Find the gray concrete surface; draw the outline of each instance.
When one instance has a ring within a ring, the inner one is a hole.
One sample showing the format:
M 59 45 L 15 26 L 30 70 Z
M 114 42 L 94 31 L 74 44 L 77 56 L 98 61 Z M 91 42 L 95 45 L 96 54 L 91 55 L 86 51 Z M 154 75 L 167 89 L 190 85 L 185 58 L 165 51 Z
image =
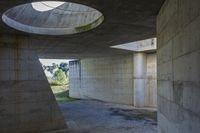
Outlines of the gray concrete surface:
M 124 56 L 107 57 L 97 58 L 93 58 L 81 60 L 81 64 L 78 64 L 70 65 L 70 95 L 71 97 L 87 99 L 97 99 L 110 102 L 128 104 L 133 104 L 133 91 L 132 78 L 133 64 L 132 55 L 126 55 Z M 76 70 L 79 69 L 81 70 Z M 80 88 L 75 88 L 78 87 Z
M 4 96 L 1 108 L 0 130 L 13 130 L 15 132 L 26 132 L 18 129 L 33 131 L 29 129 L 38 129 L 44 121 L 48 123 L 52 118 L 53 112 L 49 113 L 44 108 L 44 104 L 49 108 L 49 101 L 46 105 L 44 99 L 40 103 L 33 101 L 43 98 L 52 98 L 46 83 L 40 81 L 44 79 L 39 70 L 31 70 L 29 62 L 31 57 L 37 57 L 32 55 L 30 51 L 34 51 L 37 56 L 45 58 L 73 58 L 100 57 L 121 55 L 130 53 L 130 51 L 110 49 L 110 46 L 117 45 L 157 36 L 158 38 L 158 106 L 159 110 L 158 117 L 159 133 L 199 133 L 200 127 L 199 105 L 200 87 L 199 83 L 200 79 L 200 66 L 199 62 L 200 52 L 199 38 L 200 30 L 200 0 L 166 0 L 162 8 L 160 8 L 164 0 L 86 0 L 65 0 L 84 4 L 96 8 L 104 14 L 106 20 L 101 26 L 90 32 L 69 36 L 39 36 L 20 32 L 12 29 L 0 21 L 0 58 L 1 64 L 0 79 L 0 94 Z M 36 1 L 38 0 L 2 0 L 0 3 L 0 14 L 2 15 L 5 11 L 14 6 L 28 2 Z M 46 90 L 45 94 L 49 93 L 48 97 L 43 97 L 40 92 L 36 98 L 26 98 L 35 94 L 32 90 L 36 89 L 41 92 L 41 88 Z M 10 56 L 11 52 L 5 52 L 11 48 L 18 49 L 18 48 L 27 50 L 18 50 L 17 54 Z M 8 102 L 20 102 L 24 99 L 33 100 L 32 102 L 24 104 L 14 104 Z M 22 55 L 27 52 L 28 56 L 23 57 L 27 59 L 16 59 L 17 55 Z M 37 64 L 39 69 L 38 61 L 34 59 L 33 64 Z M 16 93 L 20 89 L 25 90 L 25 93 L 20 92 Z M 156 16 L 157 18 L 157 34 L 156 31 Z M 31 107 L 39 107 L 36 110 Z M 37 114 L 29 117 L 33 113 Z M 24 68 L 22 66 L 29 66 Z M 14 65 L 12 64 L 14 60 Z
M 89 6 L 98 10 L 105 16 L 105 21 L 98 27 L 93 30 L 81 34 L 77 34 L 68 36 L 65 35 L 61 36 L 42 36 L 31 34 L 30 35 L 13 29 L 9 27 L 0 20 L 0 44 L 4 44 L 15 45 L 12 41 L 13 38 L 23 39 L 26 36 L 31 41 L 30 48 L 35 49 L 37 53 L 40 58 L 53 58 L 57 59 L 62 58 L 77 58 L 96 57 L 100 57 L 108 55 L 115 55 L 131 53 L 131 51 L 115 49 L 111 49 L 110 46 L 112 46 L 149 38 L 156 36 L 156 16 L 164 0 L 151 0 L 147 1 L 135 0 L 97 0 L 93 1 L 89 0 L 61 0 L 64 1 L 78 3 Z M 39 1 L 37 0 L 7 0 L 0 2 L 0 13 L 1 15 L 9 9 L 17 5 L 24 4 L 28 2 Z M 55 21 L 60 23 L 61 15 Z M 27 19 L 28 23 L 32 23 L 33 20 Z M 26 13 L 24 12 L 20 12 L 17 16 Z M 45 21 L 46 17 L 43 17 L 44 20 L 37 20 L 40 21 Z M 34 22 L 38 19 L 34 18 Z M 34 13 L 30 17 L 35 15 Z
M 89 31 L 90 30 L 96 27 L 102 23 L 104 19 L 104 16 L 98 11 L 97 10 L 87 6 L 79 4 L 66 2 L 61 2 L 60 1 L 61 5 L 55 8 L 51 6 L 56 2 L 33 2 L 35 3 L 31 3 L 20 5 L 19 5 L 8 10 L 3 14 L 2 19 L 4 23 L 13 28 L 22 31 L 30 33 L 49 35 L 61 35 L 72 34 Z M 45 7 L 50 9 L 51 10 L 44 11 L 40 11 L 39 7 L 41 8 L 42 5 L 45 10 Z M 16 13 L 20 13 L 17 16 Z
M 75 98 L 90 99 L 97 99 L 110 102 L 116 103 L 127 104 L 142 107 L 157 107 L 157 95 L 156 97 L 157 92 L 156 75 L 156 53 L 149 54 L 143 53 L 143 59 L 139 58 L 138 62 L 133 59 L 136 56 L 132 54 L 128 55 L 107 57 L 97 58 L 84 59 L 80 61 L 71 61 L 70 64 L 70 96 Z M 142 76 L 136 73 L 142 71 Z M 138 81 L 142 81 L 138 85 Z M 139 64 L 140 61 L 144 64 Z M 143 102 L 137 102 L 141 100 Z
M 35 51 L 31 49 L 27 48 L 20 48 L 17 43 L 22 43 L 20 40 L 16 40 L 15 47 L 0 48 L 0 133 L 34 133 L 66 128 L 67 127 L 59 109 L 56 101 L 47 80 L 42 67 L 40 63 L 37 55 Z M 23 39 L 23 44 L 26 45 L 30 42 L 28 41 L 24 41 Z
M 135 52 L 139 52 L 150 51 L 148 52 L 153 51 L 151 52 L 156 51 L 157 47 L 157 39 L 155 38 L 150 38 L 152 39 L 148 39 L 137 41 L 136 41 L 129 43 L 122 44 L 113 46 L 110 47 L 112 48 L 123 49 Z
M 158 51 L 158 117 L 159 133 L 200 133 L 200 82 L 200 27 L 200 0 L 194 0 L 190 1 L 188 0 L 166 0 L 166 1 L 160 11 L 157 21 Z
M 136 109 L 131 106 L 115 104 L 100 102 L 101 101 L 82 100 L 80 101 L 71 102 L 59 103 L 59 104 L 64 116 L 68 126 L 69 132 L 70 133 L 157 133 L 157 128 L 156 115 L 155 111 L 139 110 Z
M 134 65 L 133 69 L 134 68 L 133 72 L 134 80 L 134 88 L 133 86 L 134 92 L 134 106 L 139 107 L 144 107 L 145 105 L 145 95 L 146 85 L 146 81 L 147 61 L 146 55 L 147 54 L 139 52 L 141 53 L 135 53 L 134 56 Z
M 65 127 L 62 117 L 58 109 L 49 86 L 41 68 L 38 58 L 76 58 L 97 57 L 121 55 L 131 53 L 130 51 L 124 50 L 111 49 L 110 46 L 142 39 L 150 38 L 155 36 L 156 16 L 164 0 L 153 0 L 149 1 L 133 0 L 72 0 L 62 0 L 65 1 L 70 1 L 86 5 L 94 8 L 102 12 L 106 19 L 102 25 L 92 31 L 74 35 L 66 36 L 53 36 L 29 34 L 21 32 L 9 27 L 0 18 L 0 88 L 1 96 L 3 97 L 0 101 L 0 132 L 6 133 L 13 132 L 20 133 L 35 132 L 59 129 Z M 7 1 L 0 0 L 0 12 L 1 16 L 9 9 L 15 6 L 29 2 L 39 1 L 37 0 L 5 0 Z M 26 19 L 27 23 L 31 23 L 34 21 L 40 21 L 45 22 L 47 18 L 42 16 L 42 20 L 37 20 L 38 14 L 30 13 L 30 17 L 37 16 L 34 18 Z M 22 16 L 28 12 L 23 11 L 21 12 L 14 12 L 13 16 Z M 60 22 L 62 16 L 54 21 Z
M 146 69 L 147 67 L 146 76 L 146 87 L 147 89 L 145 91 L 145 105 L 151 107 L 156 107 L 157 109 L 157 54 L 147 54 L 147 64 Z

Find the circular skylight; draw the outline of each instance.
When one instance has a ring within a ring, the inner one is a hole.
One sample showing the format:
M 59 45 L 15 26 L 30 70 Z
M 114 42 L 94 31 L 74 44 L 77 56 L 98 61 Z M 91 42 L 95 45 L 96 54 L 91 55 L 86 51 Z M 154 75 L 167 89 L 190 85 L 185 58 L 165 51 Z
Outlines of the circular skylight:
M 37 2 L 20 5 L 12 8 L 8 10 L 3 14 L 2 19 L 7 25 L 17 30 L 30 33 L 48 35 L 58 35 L 73 34 L 88 31 L 94 28 L 95 28 L 103 22 L 104 18 L 103 14 L 97 10 L 93 8 L 83 5 L 74 3 L 57 1 L 44 1 L 40 2 Z

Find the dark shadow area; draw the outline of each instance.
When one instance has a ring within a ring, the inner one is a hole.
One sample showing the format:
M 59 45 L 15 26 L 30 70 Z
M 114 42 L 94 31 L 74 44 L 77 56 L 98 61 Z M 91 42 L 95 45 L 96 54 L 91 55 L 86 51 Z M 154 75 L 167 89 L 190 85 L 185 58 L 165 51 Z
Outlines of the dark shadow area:
M 157 125 L 157 112 L 155 111 L 143 110 L 139 109 L 141 110 L 135 109 L 128 109 L 114 108 L 110 108 L 111 112 L 112 111 L 111 115 L 118 116 L 122 116 L 125 120 L 129 120 L 142 121 L 145 123 L 155 125 Z

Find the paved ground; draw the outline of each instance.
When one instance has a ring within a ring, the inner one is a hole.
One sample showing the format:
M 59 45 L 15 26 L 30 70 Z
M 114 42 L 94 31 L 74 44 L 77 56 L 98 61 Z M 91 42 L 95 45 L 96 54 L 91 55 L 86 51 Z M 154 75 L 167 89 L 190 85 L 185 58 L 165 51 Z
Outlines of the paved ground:
M 67 122 L 69 129 L 71 133 L 157 133 L 157 131 L 156 112 L 144 110 L 137 110 L 130 106 L 107 103 L 101 102 L 99 101 L 81 100 L 80 101 L 68 102 L 59 103 L 60 106 L 64 116 Z

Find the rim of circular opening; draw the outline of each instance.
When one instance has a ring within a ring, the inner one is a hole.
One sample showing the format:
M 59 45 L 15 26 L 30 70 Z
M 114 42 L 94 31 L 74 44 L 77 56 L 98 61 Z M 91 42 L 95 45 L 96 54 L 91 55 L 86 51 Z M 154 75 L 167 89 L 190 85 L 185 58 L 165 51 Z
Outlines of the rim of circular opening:
M 15 20 L 11 18 L 6 15 L 4 15 L 10 11 L 10 10 L 15 8 L 16 7 L 21 6 L 25 6 L 33 3 L 28 3 L 16 6 L 9 9 L 5 12 L 3 13 L 2 18 L 3 22 L 10 27 L 11 27 L 17 30 L 33 34 L 46 35 L 68 35 L 85 32 L 93 29 L 99 26 L 104 20 L 104 16 L 101 12 L 94 8 L 84 5 L 76 3 L 70 2 L 65 2 L 63 3 L 68 3 L 77 4 L 77 5 L 89 7 L 90 8 L 95 10 L 93 11 L 96 11 L 101 14 L 101 16 L 92 22 L 84 25 L 82 25 L 75 27 L 61 27 L 63 28 L 57 27 L 41 27 L 33 26 L 21 23 L 22 22 L 15 21 Z M 41 2 L 46 2 L 44 1 L 38 1 Z M 53 9 L 53 10 L 58 8 L 57 7 Z M 63 2 L 61 1 L 56 1 L 59 2 Z M 32 2 L 35 3 L 37 2 Z M 44 11 L 47 12 L 49 11 Z

